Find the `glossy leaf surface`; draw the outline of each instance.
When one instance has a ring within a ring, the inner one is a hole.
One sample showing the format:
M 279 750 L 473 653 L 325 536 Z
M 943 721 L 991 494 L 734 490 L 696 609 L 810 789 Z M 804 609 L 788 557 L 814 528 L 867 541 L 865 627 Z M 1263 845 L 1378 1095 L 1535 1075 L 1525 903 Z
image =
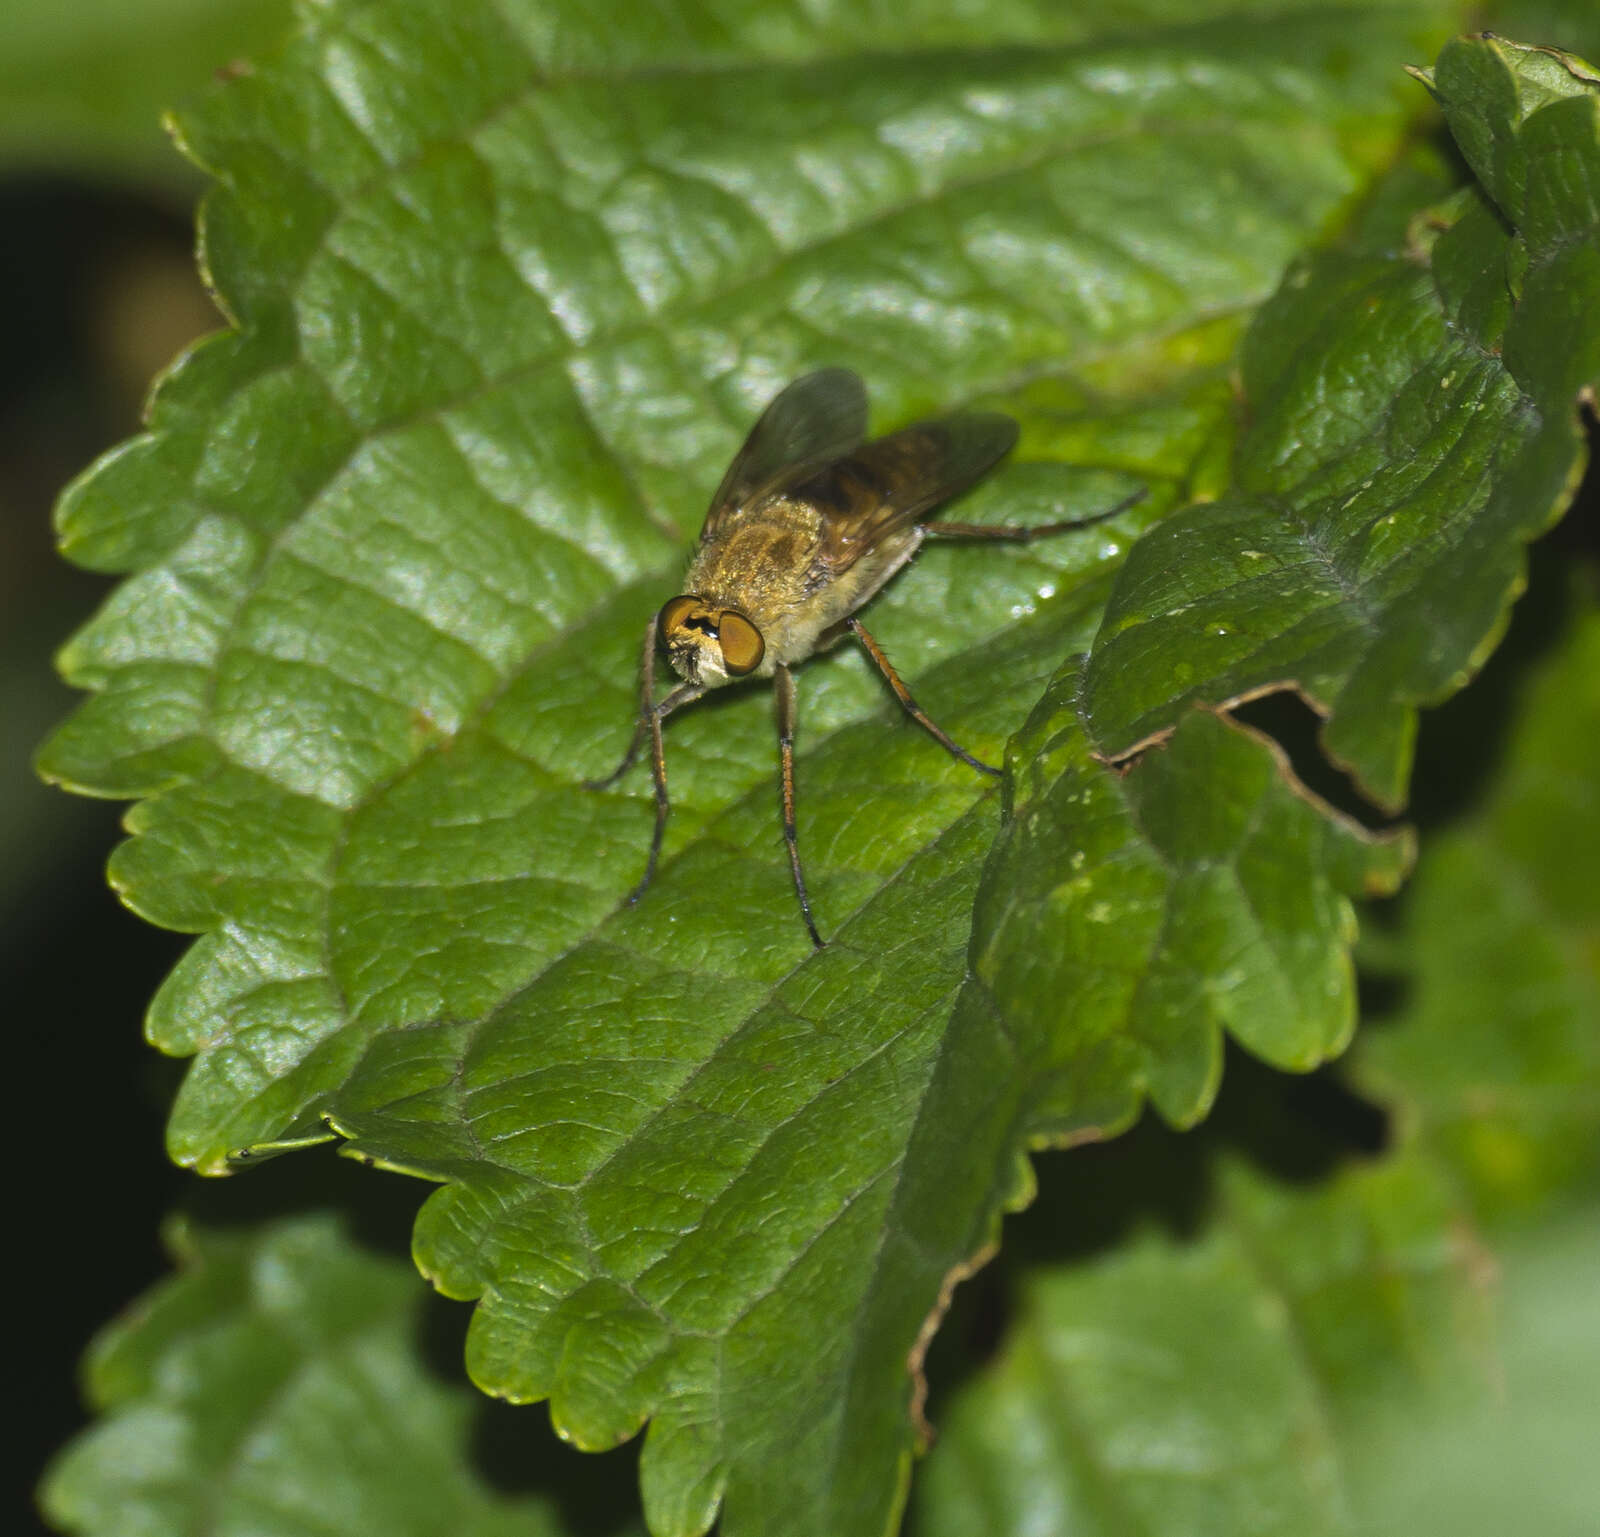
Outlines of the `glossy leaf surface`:
M 1121 575 L 1096 644 L 1088 682 L 1089 712 L 1109 751 L 1120 752 L 1170 726 L 1190 700 L 1220 701 L 1293 685 L 1328 719 L 1323 741 L 1379 805 L 1392 810 L 1404 805 L 1418 705 L 1444 699 L 1470 677 L 1496 640 L 1523 576 L 1522 545 L 1561 512 L 1582 468 L 1582 433 L 1575 400 L 1600 379 L 1600 338 L 1591 321 L 1600 292 L 1600 78 L 1584 63 L 1498 39 L 1452 42 L 1427 80 L 1482 187 L 1417 222 L 1406 250 L 1325 253 L 1298 264 L 1253 328 L 1243 356 L 1244 384 L 1257 418 L 1240 446 L 1232 495 L 1169 520 L 1143 544 Z

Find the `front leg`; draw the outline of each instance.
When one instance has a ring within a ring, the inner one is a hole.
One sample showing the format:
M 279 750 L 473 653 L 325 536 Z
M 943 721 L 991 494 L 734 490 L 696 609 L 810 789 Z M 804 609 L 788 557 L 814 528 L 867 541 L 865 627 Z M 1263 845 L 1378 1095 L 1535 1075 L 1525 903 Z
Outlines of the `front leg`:
M 623 777 L 636 760 L 649 726 L 650 702 L 653 691 L 653 669 L 658 640 L 658 615 L 653 612 L 647 624 L 640 668 L 641 698 L 632 738 L 620 762 L 612 772 L 602 778 L 582 781 L 582 788 L 597 791 L 607 789 Z
M 665 769 L 662 723 L 674 710 L 701 697 L 705 690 L 697 684 L 682 683 L 657 704 L 654 699 L 654 671 L 658 633 L 658 617 L 653 614 L 647 626 L 641 669 L 640 706 L 632 739 L 618 767 L 602 779 L 582 781 L 584 789 L 601 790 L 608 788 L 623 776 L 636 760 L 645 737 L 649 735 L 652 751 L 652 776 L 655 795 L 656 817 L 645 873 L 628 898 L 629 906 L 637 903 L 651 883 L 656 871 L 670 807 Z
M 779 664 L 774 671 L 774 679 L 780 759 L 783 827 L 794 884 L 806 929 L 815 948 L 821 950 L 825 945 L 814 923 L 798 848 L 796 819 L 793 750 L 796 720 L 796 692 L 792 673 L 786 665 Z

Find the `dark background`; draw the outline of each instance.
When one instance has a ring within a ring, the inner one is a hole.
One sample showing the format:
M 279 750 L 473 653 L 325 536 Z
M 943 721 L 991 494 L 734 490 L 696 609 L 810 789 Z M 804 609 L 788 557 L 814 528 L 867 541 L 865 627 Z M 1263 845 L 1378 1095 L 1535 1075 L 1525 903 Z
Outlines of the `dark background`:
M 49 658 L 109 590 L 110 582 L 69 568 L 55 553 L 49 513 L 56 491 L 103 449 L 137 429 L 142 391 L 177 347 L 217 322 L 194 275 L 190 213 L 181 199 L 157 200 L 51 176 L 0 185 L 0 292 L 8 296 L 0 390 L 0 700 L 0 993 L 14 1040 L 13 1095 L 23 1105 L 15 1253 L 38 1256 L 24 1273 L 44 1299 L 43 1309 L 16 1311 L 26 1370 L 18 1403 L 26 1481 L 81 1419 L 73 1366 L 90 1333 L 164 1270 L 158 1227 L 192 1179 L 166 1162 L 161 1144 L 162 1108 L 178 1069 L 143 1045 L 141 1011 L 184 943 L 126 913 L 104 882 L 104 862 L 119 833 L 120 806 L 67 796 L 36 781 L 29 760 L 40 739 L 77 697 L 56 680 Z

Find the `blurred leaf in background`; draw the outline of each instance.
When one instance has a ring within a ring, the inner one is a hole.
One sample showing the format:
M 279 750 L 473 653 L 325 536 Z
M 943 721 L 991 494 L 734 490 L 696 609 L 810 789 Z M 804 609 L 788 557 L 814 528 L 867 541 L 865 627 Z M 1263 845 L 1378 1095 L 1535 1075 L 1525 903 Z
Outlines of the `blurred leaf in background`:
M 201 185 L 193 170 L 174 154 L 161 125 L 162 114 L 197 92 L 215 71 L 250 67 L 247 61 L 284 40 L 292 24 L 292 0 L 73 0 L 68 5 L 42 0 L 10 0 L 0 13 L 0 172 L 73 175 L 95 184 L 138 184 L 191 194 Z
M 615 1516 L 618 1499 L 585 1501 L 569 1520 L 557 1498 L 504 1497 L 472 1462 L 473 1439 L 491 1418 L 490 1405 L 461 1382 L 440 1380 L 425 1359 L 424 1298 L 412 1266 L 357 1245 L 328 1215 L 309 1215 L 267 1224 L 247 1233 L 210 1232 L 175 1222 L 167 1236 L 179 1273 L 98 1338 L 87 1371 L 89 1391 L 103 1421 L 58 1464 L 43 1493 L 45 1509 L 66 1530 L 168 1533 L 249 1529 L 260 1534 L 323 1530 L 405 1537 L 568 1537 L 640 1532 L 637 1521 Z

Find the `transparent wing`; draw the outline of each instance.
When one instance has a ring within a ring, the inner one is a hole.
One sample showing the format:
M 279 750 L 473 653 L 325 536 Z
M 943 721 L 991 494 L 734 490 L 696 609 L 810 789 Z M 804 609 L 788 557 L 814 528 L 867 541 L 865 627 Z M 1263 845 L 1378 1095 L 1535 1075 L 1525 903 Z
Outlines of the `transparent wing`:
M 824 512 L 821 559 L 834 575 L 846 570 L 863 554 L 924 518 L 931 510 L 981 479 L 1014 445 L 1019 431 L 1013 419 L 996 413 L 973 413 L 923 422 L 864 445 L 787 490 L 790 495 L 810 501 Z
M 848 370 L 833 368 L 813 372 L 792 382 L 771 401 L 736 455 L 713 498 L 703 533 L 714 533 L 723 520 L 760 499 L 781 481 L 793 482 L 850 453 L 862 444 L 867 426 L 867 394 L 860 377 Z

